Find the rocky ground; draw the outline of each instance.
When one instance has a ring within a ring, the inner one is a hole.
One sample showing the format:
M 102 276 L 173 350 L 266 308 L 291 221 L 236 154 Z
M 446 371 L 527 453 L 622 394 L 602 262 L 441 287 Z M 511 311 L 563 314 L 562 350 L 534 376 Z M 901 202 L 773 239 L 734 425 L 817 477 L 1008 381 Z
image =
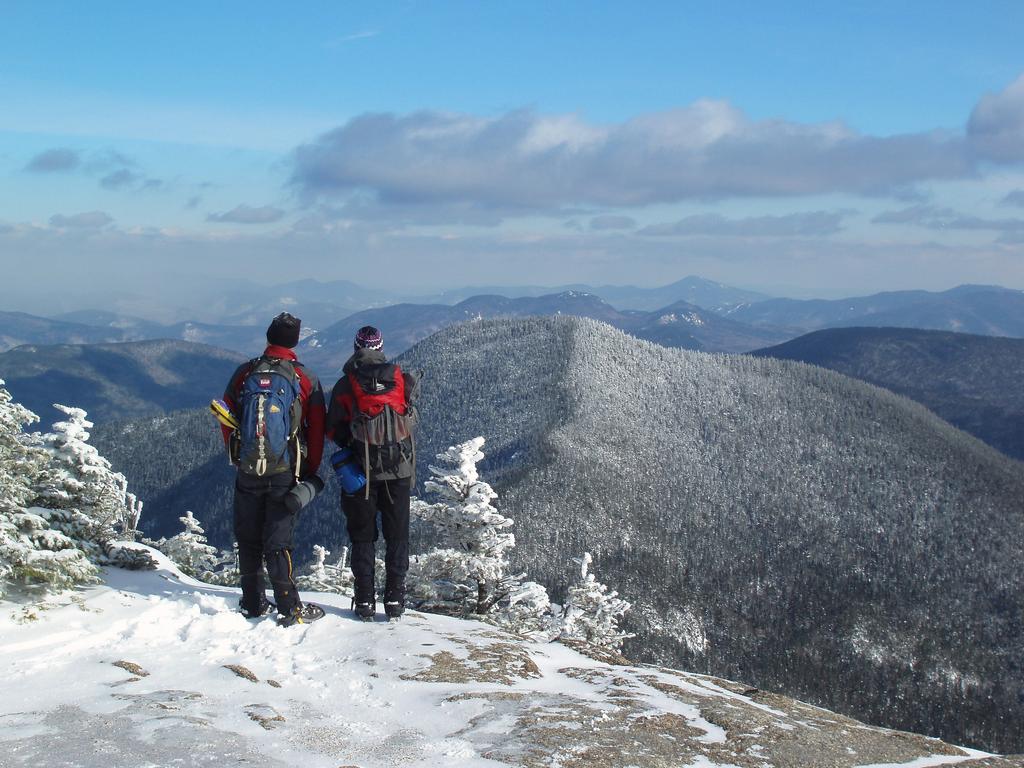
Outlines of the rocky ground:
M 248 622 L 234 611 L 238 593 L 193 582 L 164 561 L 160 570 L 149 573 L 109 572 L 105 585 L 50 600 L 0 603 L 0 658 L 5 686 L 0 702 L 0 766 L 319 766 L 539 766 L 564 768 L 717 766 L 797 768 L 875 766 L 1024 766 L 1024 757 L 991 757 L 925 737 L 871 727 L 815 707 L 729 681 L 660 668 L 633 665 L 621 657 L 555 644 L 535 644 L 479 623 L 411 612 L 401 623 L 353 621 L 341 596 L 315 596 L 328 615 L 316 624 L 282 629 L 269 619 Z

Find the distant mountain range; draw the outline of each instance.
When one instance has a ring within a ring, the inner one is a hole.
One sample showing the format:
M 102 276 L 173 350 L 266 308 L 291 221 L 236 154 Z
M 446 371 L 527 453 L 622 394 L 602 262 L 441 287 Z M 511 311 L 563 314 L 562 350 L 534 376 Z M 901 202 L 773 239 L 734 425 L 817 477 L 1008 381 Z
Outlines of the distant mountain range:
M 552 316 L 576 316 L 600 320 L 632 334 L 668 346 L 709 351 L 740 352 L 763 346 L 765 338 L 777 341 L 788 338 L 788 334 L 767 328 L 754 328 L 681 301 L 653 312 L 620 311 L 593 294 L 575 291 L 536 297 L 475 296 L 452 306 L 440 304 L 423 305 L 401 304 L 360 312 L 306 338 L 299 346 L 300 357 L 323 376 L 336 373 L 352 352 L 352 340 L 360 327 L 370 324 L 384 330 L 386 351 L 396 355 L 439 330 L 459 322 L 499 317 Z
M 1024 459 L 1024 340 L 899 328 L 842 328 L 815 332 L 773 347 L 756 351 L 753 355 L 800 361 L 821 366 L 887 388 L 921 403 L 951 423 L 1015 458 Z
M 632 334 L 671 346 L 729 352 L 748 351 L 826 327 L 870 326 L 911 327 L 1024 338 L 1024 292 L 989 286 L 963 286 L 943 292 L 903 291 L 837 300 L 766 299 L 762 295 L 691 276 L 669 285 L 657 288 L 572 286 L 562 290 L 538 287 L 453 290 L 426 300 L 408 301 L 380 289 L 367 289 L 348 281 L 324 283 L 308 279 L 275 287 L 233 284 L 218 294 L 211 294 L 192 320 L 166 324 L 105 310 L 86 310 L 62 314 L 49 319 L 20 313 L 0 312 L 0 351 L 25 343 L 95 343 L 163 338 L 197 341 L 251 355 L 263 341 L 263 332 L 272 316 L 285 309 L 303 318 L 304 334 L 319 336 L 315 344 L 311 338 L 306 348 L 316 348 L 330 371 L 339 355 L 333 348 L 348 345 L 353 331 L 365 323 L 381 326 L 396 353 L 445 326 L 471 317 L 518 316 L 529 314 L 572 314 L 604 320 Z M 723 325 L 714 315 L 732 323 Z
M 722 324 L 710 317 L 711 312 L 728 309 L 739 303 L 763 298 L 757 294 L 690 276 L 671 285 L 652 289 L 607 286 L 597 290 L 584 287 L 560 290 L 548 288 L 462 289 L 413 303 L 385 290 L 365 288 L 348 281 L 322 282 L 304 279 L 274 287 L 234 283 L 206 298 L 191 320 L 172 323 L 157 322 L 109 310 L 79 310 L 45 318 L 19 313 L 0 313 L 0 352 L 22 344 L 99 343 L 166 338 L 194 341 L 253 355 L 264 341 L 264 331 L 271 317 L 286 309 L 301 317 L 306 335 L 318 331 L 319 355 L 330 359 L 325 370 L 331 370 L 338 355 L 327 352 L 339 344 L 348 348 L 355 330 L 369 322 L 385 329 L 391 350 L 396 353 L 447 325 L 477 316 L 574 313 L 605 320 L 644 337 L 659 336 L 669 345 L 730 351 L 744 351 L 783 340 L 791 335 L 766 328 L 751 329 L 734 322 Z M 706 316 L 695 320 L 698 332 L 690 339 L 682 328 L 664 328 L 696 314 Z M 614 298 L 610 303 L 602 303 L 598 291 Z M 665 310 L 654 319 L 647 316 L 661 307 Z
M 123 332 L 119 329 L 56 319 L 45 318 L 19 312 L 0 312 L 0 352 L 24 344 L 80 344 L 113 342 L 125 340 Z
M 54 401 L 85 408 L 95 421 L 134 418 L 205 404 L 220 393 L 235 364 L 260 353 L 265 346 L 265 326 L 209 326 L 193 323 L 164 326 L 96 311 L 70 314 L 78 323 L 18 316 L 20 326 L 8 328 L 34 338 L 60 338 L 70 327 L 76 335 L 104 339 L 111 337 L 122 343 L 61 345 L 31 343 L 0 353 L 0 378 L 5 378 L 16 396 L 47 419 Z M 324 388 L 331 388 L 344 361 L 351 355 L 355 330 L 368 323 L 385 329 L 387 354 L 397 355 L 436 331 L 460 322 L 500 316 L 569 315 L 595 318 L 664 345 L 693 349 L 744 351 L 786 338 L 767 329 L 755 329 L 681 302 L 654 313 L 621 312 L 590 293 L 569 292 L 558 295 L 513 299 L 497 296 L 478 296 L 454 306 L 400 304 L 357 313 L 324 330 L 307 334 L 296 350 L 301 360 L 321 377 Z M 161 358 L 174 355 L 175 365 L 160 365 Z M 147 336 L 156 337 L 149 341 L 122 341 Z M 176 380 L 167 379 L 173 369 Z
M 96 310 L 69 313 L 52 319 L 17 313 L 0 312 L 0 353 L 21 345 L 116 343 L 159 339 L 189 341 L 236 351 L 243 355 L 250 355 L 261 350 L 266 342 L 265 331 L 271 316 L 261 325 L 214 325 L 192 322 L 163 325 L 134 317 Z
M 0 354 L 0 376 L 15 399 L 38 414 L 46 424 L 63 416 L 51 407 L 54 402 L 86 409 L 94 422 L 120 421 L 206 405 L 212 397 L 219 396 L 234 369 L 242 360 L 237 354 L 216 348 L 182 341 L 159 340 L 115 344 L 24 346 Z
M 309 328 L 324 328 L 355 312 L 398 303 L 431 304 L 455 304 L 473 296 L 498 294 L 509 298 L 537 297 L 571 290 L 599 295 L 618 309 L 651 311 L 678 301 L 686 301 L 713 311 L 769 298 L 758 293 L 691 276 L 668 285 L 655 287 L 571 285 L 561 286 L 503 286 L 463 287 L 433 292 L 429 289 L 413 292 L 393 289 L 385 279 L 362 285 L 346 279 L 322 281 L 313 279 L 295 280 L 276 285 L 261 284 L 242 278 L 211 281 L 184 294 L 180 288 L 167 292 L 180 297 L 173 302 L 130 294 L 68 294 L 52 297 L 53 316 L 98 310 L 166 325 L 189 322 L 211 325 L 265 325 L 273 315 L 285 309 L 302 318 Z M 7 307 L 34 314 L 50 314 L 24 305 L 17 296 L 6 295 L 3 300 Z
M 944 292 L 911 291 L 889 292 L 837 300 L 811 300 L 773 299 L 735 307 L 725 312 L 730 318 L 757 326 L 781 327 L 805 332 L 830 327 L 868 326 L 877 327 L 901 327 L 961 332 L 993 336 L 1024 337 L 1024 292 L 993 286 L 964 285 Z
M 517 563 L 555 589 L 562 583 L 567 559 L 591 550 L 602 577 L 635 604 L 629 620 L 633 657 L 740 679 L 879 722 L 1007 752 L 1024 749 L 1024 708 L 1017 694 L 1024 682 L 1017 662 L 1024 633 L 1022 467 L 906 399 L 824 369 L 781 360 L 707 355 L 645 343 L 594 320 L 557 317 L 474 321 L 445 329 L 407 351 L 401 363 L 425 371 L 419 451 L 421 481 L 435 452 L 477 434 L 487 437 L 482 472 L 500 493 L 501 510 L 516 520 Z M 96 429 L 96 443 L 146 501 L 146 530 L 172 533 L 183 510 L 192 509 L 221 546 L 230 541 L 231 473 L 209 414 L 194 412 Z M 298 533 L 303 553 L 317 540 L 331 549 L 345 539 L 334 483 L 303 515 Z M 413 551 L 425 549 L 427 532 L 418 531 Z
M 742 304 L 753 303 L 771 298 L 763 294 L 737 288 L 695 276 L 689 276 L 669 285 L 652 288 L 644 288 L 633 286 L 595 286 L 576 284 L 553 287 L 531 286 L 510 287 L 505 286 L 467 287 L 448 291 L 433 297 L 426 297 L 426 302 L 455 304 L 475 296 L 496 295 L 511 298 L 537 297 L 568 292 L 587 293 L 598 296 L 619 310 L 653 311 L 677 302 L 685 302 L 709 310 L 720 312 Z

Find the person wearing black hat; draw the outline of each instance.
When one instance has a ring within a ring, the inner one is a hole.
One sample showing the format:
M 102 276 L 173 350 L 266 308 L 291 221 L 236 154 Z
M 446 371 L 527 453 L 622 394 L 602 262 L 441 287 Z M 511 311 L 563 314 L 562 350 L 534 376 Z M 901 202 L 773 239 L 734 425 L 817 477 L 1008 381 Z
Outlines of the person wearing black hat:
M 389 619 L 399 618 L 404 610 L 406 576 L 409 564 L 409 533 L 410 495 L 415 473 L 415 454 L 413 436 L 417 415 L 414 404 L 420 376 L 402 371 L 398 365 L 386 362 L 381 331 L 372 326 L 365 326 L 356 333 L 353 356 L 343 366 L 343 374 L 332 390 L 327 419 L 326 435 L 342 449 L 350 448 L 352 459 L 358 463 L 366 479 L 365 485 L 353 493 L 342 493 L 341 501 L 351 545 L 351 564 L 354 580 L 353 610 L 363 620 L 372 620 L 376 607 L 376 590 L 374 582 L 375 543 L 378 538 L 377 516 L 379 511 L 385 540 L 385 581 L 383 597 L 385 612 Z
M 264 562 L 274 593 L 280 624 L 287 626 L 311 621 L 323 616 L 323 609 L 300 600 L 294 580 L 291 554 L 296 505 L 291 493 L 302 480 L 306 488 L 323 487 L 317 473 L 322 457 L 326 413 L 323 392 L 318 379 L 299 362 L 293 349 L 299 343 L 301 320 L 284 311 L 273 319 L 266 333 L 268 345 L 262 355 L 241 365 L 230 378 L 223 400 L 241 426 L 236 431 L 223 426 L 224 438 L 238 471 L 234 497 L 234 531 L 237 543 L 242 594 L 239 609 L 248 619 L 264 615 L 275 607 L 265 597 L 261 569 Z

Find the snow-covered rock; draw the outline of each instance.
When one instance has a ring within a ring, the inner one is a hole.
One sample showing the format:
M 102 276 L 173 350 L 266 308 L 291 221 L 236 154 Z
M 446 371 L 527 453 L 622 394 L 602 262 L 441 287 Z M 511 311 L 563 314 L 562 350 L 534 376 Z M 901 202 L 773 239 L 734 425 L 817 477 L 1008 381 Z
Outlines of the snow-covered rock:
M 325 607 L 327 617 L 311 625 L 281 628 L 271 619 L 247 620 L 237 613 L 238 590 L 202 584 L 182 574 L 161 554 L 153 553 L 161 565 L 153 572 L 105 571 L 103 584 L 50 597 L 40 603 L 0 602 L 0 655 L 4 694 L 0 701 L 0 766 L 301 766 L 308 768 L 426 766 L 852 766 L 1024 766 L 1024 759 L 991 757 L 923 737 L 869 727 L 830 712 L 724 680 L 631 663 L 612 653 L 594 659 L 560 643 L 531 643 L 482 623 L 411 612 L 398 624 L 356 622 L 339 595 L 307 595 Z

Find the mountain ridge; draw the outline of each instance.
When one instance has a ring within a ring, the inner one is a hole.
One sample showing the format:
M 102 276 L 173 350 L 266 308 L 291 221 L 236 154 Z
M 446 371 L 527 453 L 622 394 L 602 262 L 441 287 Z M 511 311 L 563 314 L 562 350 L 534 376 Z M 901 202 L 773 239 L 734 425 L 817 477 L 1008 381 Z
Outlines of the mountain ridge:
M 754 351 L 751 355 L 794 360 L 822 366 L 891 390 L 921 403 L 954 425 L 976 436 L 1012 457 L 1024 460 L 1024 395 L 1018 385 L 1024 378 L 1024 340 L 949 332 L 898 328 L 852 328 L 819 330 L 776 346 Z
M 243 359 L 236 353 L 203 344 L 165 339 L 89 345 L 23 345 L 0 354 L 0 375 L 15 398 L 46 421 L 58 416 L 50 406 L 56 402 L 86 409 L 93 421 L 122 421 L 206 404 L 211 397 L 219 396 L 232 372 Z
M 1024 291 L 997 286 L 961 285 L 942 292 L 916 291 L 893 291 L 833 300 L 815 299 L 811 300 L 775 299 L 735 307 L 725 313 L 730 317 L 754 325 L 767 325 L 798 330 L 804 333 L 829 327 L 868 326 L 885 327 L 909 327 L 932 330 L 945 330 L 997 336 L 1024 337 Z

